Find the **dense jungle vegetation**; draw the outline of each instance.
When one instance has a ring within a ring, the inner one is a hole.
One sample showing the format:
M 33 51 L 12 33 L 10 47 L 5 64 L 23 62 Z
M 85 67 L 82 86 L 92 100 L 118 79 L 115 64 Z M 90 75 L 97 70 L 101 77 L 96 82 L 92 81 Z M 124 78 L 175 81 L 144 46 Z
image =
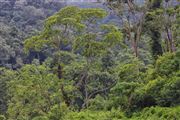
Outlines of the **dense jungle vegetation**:
M 101 7 L 97 8 L 92 8 L 73 6 L 65 6 L 58 4 L 53 4 L 51 11 L 47 9 L 48 5 L 44 4 L 29 2 L 30 6 L 26 5 L 26 9 L 17 9 L 9 16 L 5 18 L 1 16 L 6 16 L 7 11 L 0 12 L 0 71 L 0 120 L 180 120 L 180 23 L 180 10 L 179 1 L 169 0 L 146 0 L 140 3 L 135 0 L 108 0 L 103 4 L 107 9 Z M 115 19 L 107 20 L 111 15 L 116 16 Z M 62 8 L 57 12 L 52 8 L 56 7 Z

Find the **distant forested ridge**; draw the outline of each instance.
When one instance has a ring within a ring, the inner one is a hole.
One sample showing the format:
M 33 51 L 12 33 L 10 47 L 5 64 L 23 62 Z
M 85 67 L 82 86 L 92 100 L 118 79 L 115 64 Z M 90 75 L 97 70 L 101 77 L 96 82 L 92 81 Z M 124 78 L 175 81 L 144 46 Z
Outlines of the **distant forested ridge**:
M 0 0 L 0 47 L 1 45 L 0 52 L 0 66 L 2 66 L 15 69 L 20 67 L 24 62 L 29 62 L 27 61 L 26 60 L 26 56 L 24 56 L 23 51 L 23 43 L 24 39 L 36 33 L 41 30 L 43 25 L 43 21 L 49 16 L 55 13 L 56 12 L 65 5 L 65 3 L 53 2 L 49 2 L 42 0 L 13 0 Z M 32 57 L 36 56 L 32 53 L 34 55 L 30 56 Z
M 180 5 L 179 1 L 173 0 L 111 0 L 92 2 L 66 2 L 47 0 L 21 0 L 17 1 L 13 0 L 1 1 L 0 8 L 0 120 L 179 120 L 180 118 L 180 28 Z
M 16 69 L 20 67 L 25 63 L 29 63 L 40 54 L 41 59 L 42 61 L 44 60 L 46 56 L 41 53 L 33 52 L 33 50 L 29 56 L 25 56 L 23 52 L 23 41 L 30 36 L 31 36 L 37 33 L 42 30 L 44 21 L 47 17 L 53 14 L 58 11 L 63 7 L 67 5 L 76 5 L 82 7 L 88 8 L 89 7 L 101 7 L 105 9 L 107 9 L 107 7 L 100 3 L 76 3 L 56 1 L 46 0 L 0 0 L 0 27 L 1 25 L 0 32 L 0 47 L 1 45 L 0 54 L 0 66 L 2 66 L 13 69 Z M 111 15 L 102 21 L 103 22 L 115 21 L 115 23 L 120 24 L 120 23 L 117 19 L 117 15 Z

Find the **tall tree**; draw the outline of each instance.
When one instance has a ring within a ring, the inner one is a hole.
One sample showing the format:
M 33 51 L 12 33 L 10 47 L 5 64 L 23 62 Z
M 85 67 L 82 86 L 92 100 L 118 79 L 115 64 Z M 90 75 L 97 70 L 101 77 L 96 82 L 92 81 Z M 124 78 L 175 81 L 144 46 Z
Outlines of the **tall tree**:
M 63 104 L 63 100 L 62 95 L 59 91 L 61 82 L 57 77 L 57 76 L 51 73 L 49 73 L 49 68 L 45 66 L 30 65 L 26 65 L 18 71 L 18 73 L 11 80 L 8 84 L 8 96 L 9 94 L 8 108 L 7 115 L 9 119 L 26 120 L 31 120 L 36 117 L 39 116 L 44 116 L 48 114 L 53 108 L 55 106 L 60 106 Z
M 107 53 L 107 51 L 118 43 L 122 45 L 122 33 L 118 29 L 118 28 L 112 25 L 103 25 L 102 27 L 97 23 L 108 14 L 102 9 L 97 8 L 93 8 L 81 9 L 77 7 L 71 6 L 72 7 L 67 7 L 61 10 L 56 14 L 48 18 L 45 23 L 45 27 L 43 32 L 39 35 L 26 40 L 25 43 L 25 50 L 41 50 L 45 47 L 50 45 L 54 50 L 54 55 L 58 55 L 62 56 L 62 53 L 66 54 L 66 55 L 71 53 L 71 55 L 76 54 L 80 54 L 82 59 L 80 63 L 79 60 L 77 60 L 64 67 L 68 70 L 67 66 L 71 67 L 71 65 L 76 66 L 73 64 L 78 64 L 77 68 L 75 72 L 77 72 L 75 76 L 68 80 L 72 80 L 76 82 L 75 85 L 79 90 L 83 99 L 83 103 L 82 107 L 87 107 L 89 100 L 99 93 L 106 91 L 113 84 L 108 85 L 108 87 L 101 87 L 94 88 L 94 84 L 95 82 L 92 78 L 96 77 L 102 80 L 102 74 L 100 61 L 101 56 Z M 63 74 L 62 59 L 60 61 L 56 61 L 55 69 L 58 76 L 60 80 L 66 79 L 69 77 Z M 65 89 L 65 82 L 64 85 L 62 83 L 61 90 L 62 94 L 67 105 L 71 105 L 72 101 L 67 93 Z M 64 45 L 70 46 L 69 52 L 65 52 L 63 48 Z M 95 71 L 100 73 L 100 75 L 95 73 Z M 101 80 L 99 84 L 103 84 Z M 71 71 L 75 69 L 69 70 Z M 79 73 L 76 71 L 80 71 Z
M 174 26 L 177 20 L 177 17 L 179 9 L 177 6 L 173 5 L 170 4 L 171 0 L 166 0 L 165 3 L 164 11 L 163 13 L 163 17 L 165 21 L 164 22 L 164 30 L 166 34 L 166 43 L 168 48 L 166 49 L 169 50 L 171 52 L 175 52 L 176 50 L 176 40 L 174 40 L 179 38 L 175 38 L 174 35 L 175 31 Z M 178 29 L 177 27 L 176 29 Z
M 116 14 L 120 16 L 122 23 L 124 27 L 125 34 L 129 41 L 130 41 L 133 52 L 136 57 L 140 56 L 139 55 L 138 48 L 139 42 L 141 38 L 142 33 L 143 25 L 145 21 L 145 16 L 149 8 L 149 1 L 144 2 L 146 3 L 142 3 L 139 6 L 136 0 L 107 0 L 108 4 L 108 5 Z
M 166 1 L 160 0 L 155 0 L 151 2 L 151 7 L 147 15 L 146 16 L 146 22 L 145 26 L 147 31 L 149 31 L 149 35 L 151 36 L 152 40 L 152 53 L 155 59 L 156 59 L 158 55 L 162 55 L 164 51 L 165 52 L 175 52 L 176 50 L 176 42 L 178 38 L 174 37 L 175 32 L 176 30 L 174 27 L 177 21 L 178 12 L 178 8 L 176 5 L 172 5 L 171 2 L 173 1 L 169 0 L 164 0 Z

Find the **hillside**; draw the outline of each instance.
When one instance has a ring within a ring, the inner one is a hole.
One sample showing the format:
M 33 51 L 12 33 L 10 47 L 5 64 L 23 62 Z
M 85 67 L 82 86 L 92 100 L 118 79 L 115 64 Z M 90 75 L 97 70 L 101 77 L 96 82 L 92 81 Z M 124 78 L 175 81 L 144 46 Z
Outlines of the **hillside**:
M 0 0 L 0 120 L 180 120 L 180 36 L 180 5 L 178 1 L 174 0 L 108 0 L 102 3 L 95 0 L 69 0 L 65 2 L 62 0 Z
M 67 5 L 78 6 L 84 8 L 95 8 L 95 7 L 107 9 L 103 4 L 99 3 L 79 3 L 75 3 L 67 2 L 67 3 L 55 1 L 41 0 L 10 0 L 9 1 L 1 0 L 0 3 L 0 26 L 1 24 L 0 35 L 1 42 L 0 47 L 1 45 L 0 54 L 0 66 L 2 66 L 15 69 L 20 67 L 22 64 L 31 62 L 31 60 L 37 57 L 37 53 L 36 52 L 32 52 L 28 57 L 24 55 L 23 50 L 23 41 L 30 36 L 31 36 L 42 30 L 44 20 L 49 16 L 60 10 L 63 6 Z M 120 23 L 115 15 L 109 15 L 109 16 L 105 18 L 102 22 L 104 23 L 113 22 L 117 24 L 121 24 Z M 42 60 L 43 60 L 45 56 L 41 55 Z
M 1 0 L 0 3 L 0 27 L 1 25 L 0 32 L 0 47 L 1 45 L 0 52 L 0 66 L 4 66 L 6 67 L 15 69 L 19 67 L 25 62 L 26 58 L 22 57 L 24 56 L 23 51 L 23 43 L 24 39 L 36 33 L 42 29 L 43 25 L 43 21 L 49 16 L 55 13 L 56 12 L 65 5 L 64 3 L 47 1 L 41 0 L 26 0 L 8 0 L 10 1 L 5 0 Z

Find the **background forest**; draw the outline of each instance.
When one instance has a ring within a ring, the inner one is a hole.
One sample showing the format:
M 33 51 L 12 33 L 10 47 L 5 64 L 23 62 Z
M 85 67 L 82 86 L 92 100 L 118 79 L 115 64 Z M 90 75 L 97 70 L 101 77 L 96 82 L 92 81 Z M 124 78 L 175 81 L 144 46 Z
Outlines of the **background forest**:
M 18 1 L 14 0 L 8 1 L 0 0 L 0 120 L 180 120 L 180 27 L 180 10 L 179 1 L 173 0 L 108 0 L 102 3 L 100 1 L 93 3 L 64 3 L 56 1 L 38 0 L 22 0 Z

